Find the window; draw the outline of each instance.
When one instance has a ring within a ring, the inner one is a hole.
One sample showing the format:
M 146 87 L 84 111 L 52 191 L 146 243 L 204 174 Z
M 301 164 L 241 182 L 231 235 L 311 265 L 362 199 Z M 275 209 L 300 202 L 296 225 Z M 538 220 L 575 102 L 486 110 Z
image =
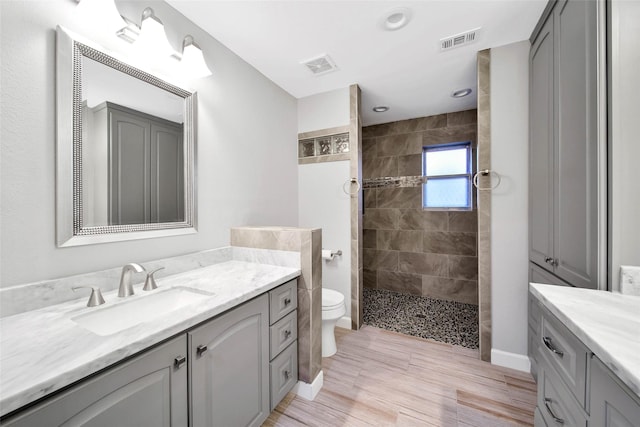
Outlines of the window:
M 423 174 L 427 179 L 423 186 L 423 209 L 455 209 L 468 210 L 472 209 L 471 176 L 471 142 L 423 147 Z

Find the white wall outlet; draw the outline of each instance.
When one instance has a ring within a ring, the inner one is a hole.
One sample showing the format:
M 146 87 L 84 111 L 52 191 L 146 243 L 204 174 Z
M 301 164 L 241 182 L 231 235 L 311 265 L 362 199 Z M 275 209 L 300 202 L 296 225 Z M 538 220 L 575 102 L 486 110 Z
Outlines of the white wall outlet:
M 640 266 L 621 266 L 620 277 L 620 293 L 626 294 L 640 296 Z

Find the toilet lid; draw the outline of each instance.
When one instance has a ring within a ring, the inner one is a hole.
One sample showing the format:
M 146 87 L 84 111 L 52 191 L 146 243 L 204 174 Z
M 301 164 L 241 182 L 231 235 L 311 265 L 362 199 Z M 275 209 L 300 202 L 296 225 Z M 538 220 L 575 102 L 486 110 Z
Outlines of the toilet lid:
M 344 298 L 343 294 L 337 291 L 329 289 L 322 289 L 322 306 L 323 310 L 328 309 L 334 308 L 334 307 L 342 305 L 344 302 Z

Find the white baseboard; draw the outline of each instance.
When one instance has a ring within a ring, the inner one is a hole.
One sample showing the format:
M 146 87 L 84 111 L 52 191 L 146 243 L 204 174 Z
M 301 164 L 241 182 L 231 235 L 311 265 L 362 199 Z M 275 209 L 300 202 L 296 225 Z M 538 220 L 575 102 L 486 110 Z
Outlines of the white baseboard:
M 304 399 L 312 401 L 320 391 L 323 385 L 323 371 L 321 370 L 311 384 L 302 381 L 298 381 L 298 382 L 294 387 L 292 391 Z
M 491 362 L 492 364 L 517 370 L 525 372 L 530 372 L 531 366 L 530 361 L 528 356 L 504 351 L 495 349 L 491 349 Z
M 352 323 L 351 318 L 347 316 L 342 316 L 344 317 L 340 318 L 336 324 L 337 327 L 340 327 L 346 329 L 352 329 Z

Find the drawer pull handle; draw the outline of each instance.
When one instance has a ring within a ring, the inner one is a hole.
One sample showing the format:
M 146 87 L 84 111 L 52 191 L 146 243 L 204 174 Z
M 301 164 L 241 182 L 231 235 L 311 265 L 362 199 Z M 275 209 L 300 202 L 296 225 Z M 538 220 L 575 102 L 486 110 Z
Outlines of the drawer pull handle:
M 564 354 L 562 351 L 558 350 L 552 345 L 551 339 L 552 338 L 544 336 L 546 337 L 543 337 L 543 342 L 548 349 L 557 355 L 561 358 L 562 358 Z
M 196 350 L 197 350 L 197 355 L 200 356 L 205 353 L 208 349 L 206 345 L 199 345 Z
M 290 371 L 286 370 L 283 373 L 285 380 L 288 380 L 291 374 L 290 375 Z
M 552 399 L 548 398 L 544 398 L 544 403 L 548 413 L 554 420 L 556 422 L 560 424 L 564 424 L 564 419 L 557 417 L 553 412 L 551 408 Z
M 174 366 L 176 369 L 180 369 L 186 362 L 186 357 L 181 355 L 179 356 L 177 356 L 174 360 Z
M 285 298 L 284 301 L 284 305 L 286 306 L 290 304 L 291 303 L 291 299 L 289 298 Z
M 284 333 L 285 339 L 288 339 L 292 334 L 293 333 L 289 330 L 285 330 Z

